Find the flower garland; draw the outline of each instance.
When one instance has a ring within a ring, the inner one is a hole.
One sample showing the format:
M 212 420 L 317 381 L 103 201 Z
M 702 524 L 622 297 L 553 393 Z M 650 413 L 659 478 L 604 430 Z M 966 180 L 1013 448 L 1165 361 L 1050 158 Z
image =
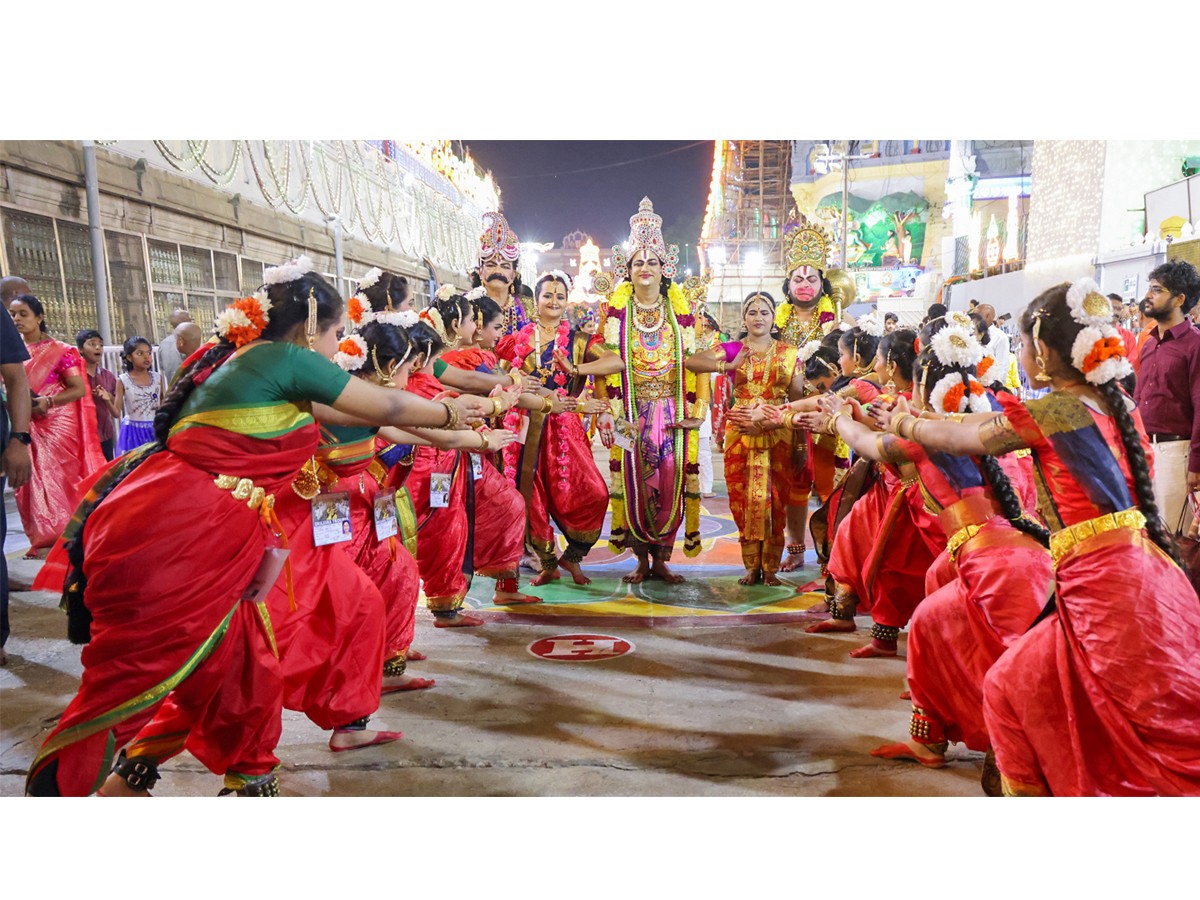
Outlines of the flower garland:
M 377 267 L 373 267 L 366 272 L 358 282 L 358 290 L 360 293 L 372 287 L 376 284 L 383 273 L 381 269 Z
M 448 283 L 440 286 L 435 293 L 435 300 L 445 301 L 459 292 L 454 285 Z M 477 299 L 476 291 L 481 289 L 475 289 L 468 295 L 468 299 Z
M 294 281 L 313 271 L 314 266 L 311 258 L 306 255 L 302 255 L 292 261 L 278 266 L 266 268 L 264 272 L 264 284 L 280 284 Z
M 821 294 L 816 309 L 815 321 L 822 326 L 829 321 L 833 321 L 836 317 L 832 299 L 827 295 Z M 775 317 L 775 326 L 782 331 L 786 326 L 791 316 L 794 306 L 790 301 L 785 301 L 776 306 Z
M 355 333 L 346 337 L 339 343 L 337 352 L 333 356 L 333 362 L 347 372 L 355 372 L 365 364 L 367 351 L 367 346 L 363 338 Z
M 214 322 L 214 331 L 221 339 L 229 342 L 239 348 L 250 342 L 259 338 L 269 322 L 269 313 L 265 292 L 258 292 L 252 296 L 234 301 L 229 307 L 217 316 Z
M 995 361 L 993 357 L 985 355 L 981 361 L 977 365 L 976 371 L 978 378 L 982 381 Z
M 360 292 L 351 297 L 347 305 L 347 318 L 356 328 L 364 324 L 364 315 L 369 315 L 369 305 L 365 302 L 365 298 Z
M 930 345 L 942 365 L 966 368 L 977 365 L 983 360 L 985 351 L 973 333 L 964 325 L 946 325 L 931 337 Z
M 872 311 L 860 316 L 857 320 L 857 325 L 865 333 L 878 339 L 884 335 L 886 330 L 883 322 L 878 316 L 877 311 Z
M 930 407 L 936 411 L 947 413 L 973 412 L 980 413 L 992 411 L 984 388 L 974 377 L 967 374 L 969 386 L 963 383 L 963 372 L 950 372 L 943 376 L 934 387 L 930 394 L 929 401 Z M 963 409 L 963 400 L 966 399 L 967 409 Z
M 1108 298 L 1103 295 L 1093 278 L 1084 278 L 1073 283 L 1066 293 L 1066 301 L 1072 320 L 1083 326 L 1071 346 L 1071 361 L 1075 368 L 1083 373 L 1086 380 L 1097 385 L 1124 378 L 1132 374 L 1133 368 L 1126 356 L 1124 344 L 1116 328 L 1111 324 L 1112 308 Z
M 539 324 L 534 322 L 523 327 L 517 334 L 517 338 L 513 345 L 512 352 L 508 358 L 513 369 L 521 369 L 530 355 L 537 355 L 531 369 L 545 381 L 549 371 L 543 363 L 540 341 L 535 351 L 533 339 Z M 554 343 L 555 349 L 568 356 L 569 323 L 563 318 L 558 327 Z M 552 364 L 554 371 L 551 379 L 557 387 L 557 392 L 561 395 L 566 395 L 565 387 L 567 382 L 566 374 Z

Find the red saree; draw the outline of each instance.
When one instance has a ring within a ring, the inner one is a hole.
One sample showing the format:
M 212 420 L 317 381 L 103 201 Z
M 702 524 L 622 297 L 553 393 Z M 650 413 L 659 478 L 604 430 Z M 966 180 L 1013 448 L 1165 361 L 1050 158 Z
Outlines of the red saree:
M 248 479 L 269 494 L 280 495 L 315 446 L 316 430 L 293 405 L 248 411 L 286 431 L 274 438 L 251 437 L 216 427 L 193 427 L 173 432 L 166 451 L 152 455 L 99 504 L 85 525 L 86 603 L 93 616 L 91 642 L 81 651 L 84 670 L 79 690 L 32 763 L 30 781 L 43 773 L 55 779 L 61 795 L 85 795 L 97 789 L 109 772 L 113 754 L 149 722 L 171 691 L 171 728 L 153 729 L 138 740 L 170 748 L 156 755 L 160 761 L 185 747 L 213 772 L 223 773 L 237 762 L 246 774 L 267 774 L 278 762 L 272 752 L 281 730 L 282 679 L 265 605 L 244 602 L 241 598 L 274 538 L 264 504 L 255 509 L 214 482 L 214 473 Z
M 1183 571 L 1151 542 L 1143 528 L 1120 525 L 1061 548 L 1055 569 L 1056 610 L 1016 642 L 991 669 L 985 681 L 985 716 L 1006 790 L 1061 795 L 1200 795 L 1200 601 Z M 1026 405 L 1002 396 L 1005 414 L 1022 440 L 1033 450 L 1036 468 L 1054 502 L 1056 537 L 1073 525 L 1130 509 L 1135 495 L 1127 458 L 1112 418 L 1088 406 L 1069 393 L 1058 391 Z M 1136 410 L 1133 415 L 1145 448 L 1148 443 Z
M 30 450 L 33 466 L 30 482 L 14 491 L 19 513 L 33 552 L 51 546 L 67 524 L 82 495 L 80 484 L 91 472 L 106 463 L 98 438 L 95 408 L 89 391 L 77 401 L 50 408 L 45 415 L 31 417 L 30 430 L 33 440 Z M 30 388 L 38 396 L 54 396 L 66 389 L 65 376 L 75 375 L 87 382 L 85 365 L 76 348 L 57 340 L 47 338 L 26 346 L 31 358 L 23 363 Z

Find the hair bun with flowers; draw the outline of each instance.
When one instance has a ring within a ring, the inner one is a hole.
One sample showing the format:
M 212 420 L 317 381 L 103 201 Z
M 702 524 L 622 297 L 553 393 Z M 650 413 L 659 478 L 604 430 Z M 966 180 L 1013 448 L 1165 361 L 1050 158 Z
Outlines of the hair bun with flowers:
M 810 341 L 802 346 L 799 350 L 798 357 L 801 363 L 807 362 L 820 347 L 821 341 Z
M 885 333 L 885 326 L 877 311 L 872 311 L 860 316 L 857 320 L 857 325 L 861 328 L 864 333 L 874 337 L 882 337 Z
M 312 259 L 306 255 L 302 255 L 287 263 L 265 269 L 264 274 L 264 285 L 279 284 L 295 281 L 314 270 Z
M 981 413 L 993 411 L 986 392 L 977 379 L 966 373 L 956 371 L 947 373 L 936 383 L 929 396 L 929 405 L 935 411 L 945 413 L 977 412 Z
M 444 301 L 458 293 L 458 289 L 452 284 L 447 283 L 440 286 L 435 293 L 435 300 Z M 476 289 L 486 293 L 482 288 Z M 468 299 L 475 299 L 473 296 Z
M 333 362 L 347 372 L 355 372 L 366 363 L 367 346 L 362 337 L 356 334 L 352 334 L 340 341 L 336 352 L 333 357 Z
M 361 292 L 373 287 L 379 280 L 383 273 L 381 269 L 377 267 L 371 267 L 362 277 L 358 283 L 358 291 Z
M 237 300 L 216 317 L 214 324 L 214 331 L 221 339 L 239 347 L 259 338 L 269 322 L 269 306 L 265 292 L 260 291 L 249 297 Z
M 982 361 L 986 352 L 968 325 L 959 324 L 947 318 L 947 324 L 930 337 L 930 346 L 941 365 L 964 368 L 975 366 Z
M 1100 385 L 1116 379 L 1122 379 L 1133 373 L 1132 365 L 1126 357 L 1124 341 L 1112 323 L 1112 305 L 1092 278 L 1084 278 L 1073 283 L 1066 293 L 1066 300 L 1072 320 L 1083 326 L 1071 346 L 1071 361 L 1089 383 Z
M 467 300 L 473 301 L 481 298 L 487 295 L 486 287 L 481 286 L 474 288 L 465 295 L 464 295 Z M 440 298 L 442 299 L 449 299 L 448 298 Z
M 437 333 L 443 342 L 447 342 L 448 338 L 441 314 L 435 307 L 429 307 L 421 312 L 418 318 L 428 323 Z

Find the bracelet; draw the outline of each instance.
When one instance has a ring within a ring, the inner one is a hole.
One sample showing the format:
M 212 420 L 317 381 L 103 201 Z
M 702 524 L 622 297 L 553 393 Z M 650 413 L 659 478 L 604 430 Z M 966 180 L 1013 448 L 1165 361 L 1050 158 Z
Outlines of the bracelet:
M 488 441 L 486 436 L 482 431 L 478 431 L 477 434 L 481 440 L 480 449 L 482 450 L 486 450 L 488 446 Z
M 519 369 L 509 372 L 509 375 L 512 380 L 513 386 L 519 386 L 523 384 L 523 376 Z
M 550 396 L 543 396 L 543 404 L 541 412 L 545 414 L 550 414 L 553 409 L 553 401 Z
M 782 423 L 784 427 L 790 430 L 794 430 L 795 426 L 794 419 L 797 411 L 789 410 L 783 414 Z
M 493 405 L 493 409 L 492 416 L 499 416 L 503 410 L 503 405 L 501 401 L 498 397 L 491 398 Z
M 842 407 L 831 415 L 826 425 L 826 432 L 832 435 L 837 435 L 836 420 L 839 416 L 846 415 L 850 415 L 849 411 L 846 407 Z
M 441 427 L 445 429 L 451 429 L 455 428 L 459 425 L 460 419 L 457 409 L 444 401 L 439 401 L 445 408 L 447 412 L 447 416 L 446 420 Z
M 915 418 L 911 412 L 902 412 L 892 418 L 889 426 L 889 430 L 903 438 L 903 436 L 900 430 L 901 424 L 906 418 Z
M 726 373 L 728 364 L 725 359 L 721 359 L 716 361 L 716 371 L 718 374 L 722 374 Z

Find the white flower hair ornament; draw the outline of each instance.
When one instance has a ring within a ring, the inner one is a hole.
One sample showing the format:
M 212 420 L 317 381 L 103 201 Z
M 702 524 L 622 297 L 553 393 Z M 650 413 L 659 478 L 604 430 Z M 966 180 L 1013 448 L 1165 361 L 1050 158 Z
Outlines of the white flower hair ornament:
M 1071 359 L 1075 368 L 1082 372 L 1089 383 L 1100 385 L 1116 379 L 1122 379 L 1133 373 L 1133 368 L 1126 356 L 1124 342 L 1115 328 L 1107 323 L 1099 326 L 1091 325 L 1083 327 L 1072 344 Z
M 372 267 L 363 275 L 358 284 L 358 288 L 360 292 L 370 288 L 376 284 L 383 273 L 381 269 L 377 267 Z
M 874 337 L 882 337 L 885 333 L 885 329 L 883 321 L 879 318 L 877 312 L 873 311 L 859 317 L 856 324 L 867 334 Z
M 352 334 L 339 341 L 338 350 L 333 357 L 333 362 L 347 372 L 354 372 L 361 368 L 366 361 L 367 346 L 364 340 L 358 334 Z
M 453 285 L 448 283 L 440 286 L 435 293 L 435 299 L 441 301 L 447 300 L 458 292 L 457 288 Z M 469 295 L 467 296 L 471 299 L 476 299 Z M 481 287 L 475 290 L 483 290 Z M 474 290 L 470 293 L 474 294 Z
M 821 346 L 821 341 L 811 341 L 799 348 L 798 355 L 799 361 L 803 363 L 807 362 Z
M 568 293 L 572 288 L 572 280 L 566 273 L 557 269 L 541 273 L 537 280 L 540 281 L 544 278 L 550 277 L 560 281 L 566 286 Z
M 373 321 L 383 324 L 408 328 L 414 326 L 419 319 L 418 314 L 410 310 L 406 311 L 384 311 L 373 313 Z
M 264 272 L 264 283 L 269 285 L 292 282 L 313 271 L 313 261 L 306 255 L 302 255 L 292 261 L 276 266 L 267 268 Z
M 465 295 L 466 299 L 473 301 L 485 296 L 486 296 L 487 292 L 486 290 L 482 285 L 473 289 Z
M 946 366 L 968 367 L 977 365 L 984 358 L 985 352 L 983 347 L 972 332 L 962 325 L 946 325 L 931 337 L 930 344 L 939 362 Z
M 1101 292 L 1097 283 L 1092 278 L 1082 278 L 1073 283 L 1066 293 L 1066 300 L 1072 319 L 1081 325 L 1100 327 L 1111 323 L 1113 312 L 1110 300 Z
M 976 378 L 968 376 L 968 385 L 964 385 L 962 372 L 950 372 L 943 376 L 935 385 L 929 395 L 929 407 L 938 413 L 983 413 L 992 411 L 985 390 Z

